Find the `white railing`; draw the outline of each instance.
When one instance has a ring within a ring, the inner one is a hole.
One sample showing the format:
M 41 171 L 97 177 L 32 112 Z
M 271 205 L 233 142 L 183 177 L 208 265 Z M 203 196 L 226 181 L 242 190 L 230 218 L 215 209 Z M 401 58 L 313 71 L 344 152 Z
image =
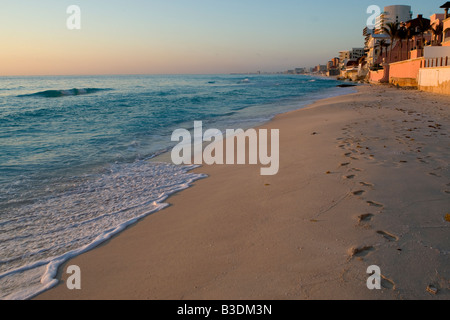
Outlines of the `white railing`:
M 446 57 L 434 58 L 424 59 L 421 63 L 421 68 L 443 67 L 445 67 L 450 66 L 450 60 L 448 56 Z

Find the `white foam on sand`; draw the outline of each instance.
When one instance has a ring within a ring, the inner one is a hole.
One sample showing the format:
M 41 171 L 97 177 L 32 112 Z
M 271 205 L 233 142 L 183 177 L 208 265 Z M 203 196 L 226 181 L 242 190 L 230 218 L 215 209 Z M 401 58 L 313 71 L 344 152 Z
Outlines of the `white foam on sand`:
M 14 215 L 22 217 L 15 221 L 15 229 L 2 236 L 1 248 L 3 264 L 0 270 L 0 299 L 19 300 L 28 299 L 58 284 L 56 277 L 59 267 L 69 259 L 92 249 L 141 219 L 168 206 L 164 201 L 172 194 L 189 187 L 193 181 L 203 178 L 206 176 L 189 172 L 196 166 L 177 166 L 167 163 L 157 163 L 145 161 L 139 161 L 134 163 L 112 165 L 108 172 L 86 181 L 70 189 L 32 204 L 18 208 Z

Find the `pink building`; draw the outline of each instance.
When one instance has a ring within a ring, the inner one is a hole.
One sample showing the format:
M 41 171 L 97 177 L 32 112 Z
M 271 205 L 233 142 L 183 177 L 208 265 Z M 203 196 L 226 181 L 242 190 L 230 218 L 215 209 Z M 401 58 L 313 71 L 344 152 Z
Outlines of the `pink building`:
M 442 46 L 450 47 L 450 16 L 448 12 L 450 8 L 450 1 L 440 7 L 446 9 L 446 14 L 434 14 L 429 19 L 425 19 L 421 14 L 417 18 L 406 22 L 405 27 L 414 30 L 417 34 L 409 40 L 395 40 L 392 51 L 385 50 L 379 60 L 379 62 L 384 61 L 383 70 L 370 71 L 369 80 L 376 83 L 389 83 L 400 86 L 405 86 L 416 87 L 422 90 L 450 94 L 450 57 L 448 49 Z M 437 26 L 442 27 L 443 32 L 436 33 Z M 430 25 L 436 32 L 425 31 Z
M 441 8 L 445 9 L 445 16 L 443 22 L 443 40 L 442 45 L 445 46 L 450 46 L 450 17 L 449 12 L 450 6 L 450 2 L 446 2 L 445 4 L 440 7 Z
M 410 50 L 415 49 L 414 44 L 415 44 L 414 40 L 410 40 L 408 45 L 407 40 L 401 41 L 395 40 L 393 48 L 391 54 L 391 49 L 390 45 L 383 50 L 383 53 L 378 56 L 376 63 L 381 64 L 384 62 L 391 63 L 406 60 L 411 58 L 410 54 Z
M 443 31 L 444 29 L 443 36 L 443 40 L 442 45 L 445 46 L 450 46 L 450 18 L 448 18 L 443 21 Z
M 443 21 L 447 18 L 444 17 L 447 15 L 443 14 L 435 14 L 430 17 L 430 19 L 432 28 L 436 30 L 437 27 L 443 25 Z M 443 38 L 443 34 L 439 34 L 441 35 L 433 36 L 432 42 L 433 40 L 433 45 L 436 45 L 442 42 Z

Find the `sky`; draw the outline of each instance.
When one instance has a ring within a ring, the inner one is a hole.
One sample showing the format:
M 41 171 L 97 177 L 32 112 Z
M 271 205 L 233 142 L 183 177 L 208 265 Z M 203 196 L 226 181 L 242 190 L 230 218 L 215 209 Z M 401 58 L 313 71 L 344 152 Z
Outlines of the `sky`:
M 274 72 L 326 63 L 340 51 L 363 46 L 362 31 L 369 17 L 366 9 L 373 4 L 381 7 L 398 4 L 411 5 L 414 16 L 421 13 L 426 17 L 444 10 L 439 8 L 446 0 L 407 0 L 403 2 L 368 0 L 206 0 L 0 0 L 0 76 L 24 75 L 157 74 L 212 74 L 240 72 Z M 81 30 L 71 30 L 67 28 L 67 21 L 71 15 L 66 12 L 69 5 L 77 5 L 80 9 Z

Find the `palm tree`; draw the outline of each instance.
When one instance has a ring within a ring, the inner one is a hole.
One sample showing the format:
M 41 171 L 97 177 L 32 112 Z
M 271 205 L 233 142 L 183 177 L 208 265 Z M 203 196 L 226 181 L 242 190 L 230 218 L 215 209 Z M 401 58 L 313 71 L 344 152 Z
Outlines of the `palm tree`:
M 388 46 L 387 41 L 385 39 L 381 39 L 378 44 L 378 45 L 380 49 L 380 56 L 382 59 L 383 55 L 383 48 Z
M 403 27 L 399 28 L 397 33 L 396 37 L 400 42 L 400 46 L 401 50 L 400 55 L 400 59 L 403 60 L 403 55 L 402 57 L 403 49 L 403 42 L 404 40 L 408 40 L 408 35 L 406 27 L 401 26 Z
M 436 24 L 434 28 L 431 28 L 432 34 L 433 32 L 434 40 L 435 44 L 439 44 L 439 42 L 438 37 L 441 36 L 444 30 L 443 28 L 443 24 Z
M 390 46 L 390 63 L 392 60 L 392 53 L 394 44 L 394 40 L 398 37 L 397 36 L 400 24 L 397 22 L 393 22 L 391 23 L 387 23 L 385 28 L 384 26 L 383 28 L 383 32 L 387 34 L 390 38 L 391 41 Z
M 407 38 L 407 46 L 408 58 L 409 60 L 410 46 L 410 40 L 412 40 L 417 33 L 416 32 L 414 28 L 410 27 L 408 28 L 406 28 Z
M 429 21 L 430 20 L 420 19 L 417 26 L 418 32 L 421 36 L 421 49 L 423 49 L 425 41 L 424 40 L 424 34 L 429 31 L 432 27 Z
M 387 59 L 388 46 L 389 48 L 390 44 L 385 40 L 384 39 L 383 47 L 385 48 L 386 58 Z

